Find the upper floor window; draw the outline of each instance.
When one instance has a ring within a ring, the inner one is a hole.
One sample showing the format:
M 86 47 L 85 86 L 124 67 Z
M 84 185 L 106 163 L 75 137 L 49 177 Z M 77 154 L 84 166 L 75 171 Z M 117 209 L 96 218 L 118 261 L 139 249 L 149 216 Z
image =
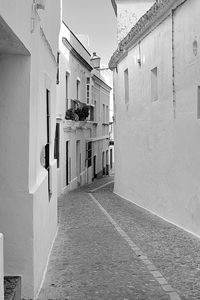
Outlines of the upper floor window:
M 109 123 L 109 108 L 110 107 L 106 106 L 106 123 Z
M 68 101 L 69 96 L 69 73 L 66 73 L 65 79 L 65 83 L 66 95 L 66 110 L 68 110 L 69 106 L 69 102 L 68 104 L 69 100 Z
M 158 99 L 158 70 L 156 66 L 155 68 L 151 70 L 151 100 L 153 101 L 157 101 Z
M 129 77 L 128 70 L 127 68 L 124 72 L 124 83 L 125 97 L 125 104 L 128 104 L 129 102 Z
M 86 82 L 86 96 L 87 104 L 91 103 L 90 102 L 90 79 L 91 78 L 87 77 Z
M 81 100 L 79 99 L 80 97 L 80 81 L 78 78 L 76 81 L 76 93 L 77 99 L 75 100 Z
M 103 119 L 103 123 L 105 123 L 105 104 L 103 104 L 103 117 L 102 115 Z

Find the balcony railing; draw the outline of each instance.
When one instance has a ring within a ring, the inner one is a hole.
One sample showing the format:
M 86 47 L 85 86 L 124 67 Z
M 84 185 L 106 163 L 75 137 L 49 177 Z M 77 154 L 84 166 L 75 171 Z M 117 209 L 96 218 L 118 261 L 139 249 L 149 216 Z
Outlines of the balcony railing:
M 67 108 L 65 118 L 66 120 L 83 121 L 94 121 L 94 106 L 92 105 L 87 105 L 87 104 L 80 101 L 79 100 L 71 99 L 71 106 L 68 110 Z

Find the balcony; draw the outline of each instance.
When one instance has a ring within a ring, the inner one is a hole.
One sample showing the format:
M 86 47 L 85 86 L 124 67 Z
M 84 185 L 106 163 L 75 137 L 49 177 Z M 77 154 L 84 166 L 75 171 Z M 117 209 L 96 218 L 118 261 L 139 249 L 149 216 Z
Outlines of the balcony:
M 80 121 L 94 121 L 94 106 L 92 105 L 88 105 L 78 100 L 71 100 L 71 108 L 66 110 L 65 120 Z

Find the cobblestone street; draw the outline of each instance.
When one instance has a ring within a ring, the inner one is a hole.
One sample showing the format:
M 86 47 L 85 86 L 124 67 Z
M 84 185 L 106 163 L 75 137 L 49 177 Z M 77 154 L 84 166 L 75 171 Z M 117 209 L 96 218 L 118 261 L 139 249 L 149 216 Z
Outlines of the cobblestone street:
M 54 244 L 44 284 L 39 296 L 38 300 L 82 300 L 87 299 L 118 300 L 185 300 L 200 299 L 200 240 L 180 229 L 168 223 L 137 206 L 121 198 L 113 193 L 113 176 L 96 180 L 90 185 L 69 193 L 59 199 L 59 228 L 56 240 Z

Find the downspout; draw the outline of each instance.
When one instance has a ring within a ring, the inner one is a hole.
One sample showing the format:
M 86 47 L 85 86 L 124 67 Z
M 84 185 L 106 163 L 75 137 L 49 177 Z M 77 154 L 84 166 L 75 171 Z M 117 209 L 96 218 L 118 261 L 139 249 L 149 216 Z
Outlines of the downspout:
M 174 23 L 174 19 L 175 9 L 172 9 L 171 13 L 172 19 L 172 84 L 173 100 L 173 114 L 175 120 L 176 118 L 176 95 L 175 78 L 175 34 Z

